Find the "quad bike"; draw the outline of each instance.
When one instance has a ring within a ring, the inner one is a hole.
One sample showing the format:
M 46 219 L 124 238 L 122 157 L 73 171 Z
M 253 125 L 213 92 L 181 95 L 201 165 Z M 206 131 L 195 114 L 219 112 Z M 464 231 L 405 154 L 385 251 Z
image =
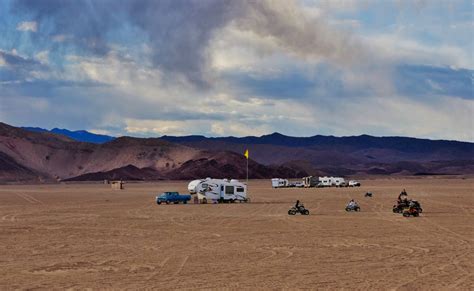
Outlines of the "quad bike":
M 297 215 L 295 214 L 300 213 L 302 215 L 309 215 L 309 210 L 304 207 L 302 204 L 297 207 L 295 207 L 295 206 L 288 210 L 288 215 Z
M 398 201 L 396 205 L 394 205 L 392 209 L 393 213 L 402 213 L 405 208 L 409 207 L 409 201 L 407 200 L 401 200 L 403 201 Z
M 417 207 L 411 206 L 406 208 L 405 208 L 402 213 L 404 217 L 409 217 L 411 216 L 418 217 L 420 213 Z
M 370 192 L 366 192 L 364 196 L 365 197 L 372 197 L 373 194 Z
M 416 208 L 419 213 L 422 213 L 423 211 L 423 210 L 420 203 L 419 202 L 415 200 L 411 200 L 410 202 L 410 206 Z
M 354 205 L 347 205 L 345 209 L 348 212 L 352 211 L 356 211 L 356 212 L 360 211 L 360 206 L 356 204 Z
M 403 211 L 407 208 L 412 207 L 417 209 L 418 213 L 422 213 L 423 211 L 419 202 L 415 200 L 403 200 L 394 205 L 393 208 L 393 212 L 396 213 L 403 213 Z

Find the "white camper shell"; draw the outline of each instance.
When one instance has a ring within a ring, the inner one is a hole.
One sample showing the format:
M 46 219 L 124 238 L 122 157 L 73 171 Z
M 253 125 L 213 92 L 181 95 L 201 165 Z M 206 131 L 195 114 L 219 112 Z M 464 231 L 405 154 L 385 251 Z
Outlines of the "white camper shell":
M 277 178 L 273 178 L 271 179 L 272 183 L 272 187 L 274 188 L 278 188 L 287 187 L 289 186 L 289 181 L 287 179 Z
M 247 185 L 239 181 L 234 179 L 230 180 L 226 179 L 216 179 L 206 178 L 208 179 L 197 180 L 191 181 L 188 186 L 188 190 L 189 190 L 191 194 L 197 194 L 199 201 L 203 203 L 214 202 L 248 202 L 247 193 Z

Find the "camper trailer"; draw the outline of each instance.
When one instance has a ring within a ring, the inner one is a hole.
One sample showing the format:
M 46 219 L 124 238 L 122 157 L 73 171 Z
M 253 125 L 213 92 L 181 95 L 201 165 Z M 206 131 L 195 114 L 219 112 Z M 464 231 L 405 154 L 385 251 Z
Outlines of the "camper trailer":
M 307 177 L 305 177 L 301 180 L 303 180 L 303 186 L 306 188 L 313 187 L 317 186 L 318 182 L 318 181 L 317 177 L 309 176 Z
M 271 180 L 273 189 L 274 188 L 278 188 L 287 187 L 289 186 L 289 181 L 287 179 L 277 178 L 272 178 Z
M 239 181 L 234 179 L 230 180 L 226 179 L 217 179 L 205 178 L 207 179 L 197 180 L 191 181 L 188 186 L 188 190 L 189 190 L 191 194 L 197 194 L 198 199 L 201 203 L 216 202 L 248 202 L 247 193 L 247 185 Z
M 347 185 L 345 179 L 341 177 L 331 177 L 332 179 L 332 186 L 341 187 L 345 187 Z
M 319 180 L 318 187 L 331 187 L 333 186 L 338 187 L 342 187 L 346 186 L 346 182 L 344 178 L 340 177 L 330 177 L 324 176 L 326 177 L 319 177 Z
M 332 186 L 332 177 L 328 177 L 327 176 L 323 177 L 319 177 L 319 178 L 318 181 L 319 179 L 318 187 L 328 187 Z

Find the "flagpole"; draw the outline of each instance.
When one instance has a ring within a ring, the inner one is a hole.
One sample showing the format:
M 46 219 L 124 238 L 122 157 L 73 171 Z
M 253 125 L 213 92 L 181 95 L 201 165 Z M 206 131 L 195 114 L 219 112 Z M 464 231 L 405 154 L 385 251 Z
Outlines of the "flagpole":
M 248 158 L 246 159 L 247 161 L 247 179 L 246 177 L 247 183 L 247 188 L 248 186 L 248 167 L 249 161 L 248 163 Z

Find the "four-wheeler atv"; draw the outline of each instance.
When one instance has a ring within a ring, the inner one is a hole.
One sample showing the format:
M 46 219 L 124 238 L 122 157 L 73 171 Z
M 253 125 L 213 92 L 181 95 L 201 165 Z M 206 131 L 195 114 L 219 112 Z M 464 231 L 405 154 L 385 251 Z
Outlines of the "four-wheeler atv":
M 356 212 L 360 211 L 360 206 L 357 204 L 353 205 L 347 205 L 345 209 L 348 212 L 352 211 L 356 211 Z
M 419 211 L 417 207 L 411 206 L 406 208 L 405 208 L 402 213 L 404 217 L 409 217 L 411 216 L 418 217 L 420 212 Z
M 295 214 L 300 213 L 302 215 L 309 215 L 309 210 L 305 208 L 303 204 L 301 204 L 297 207 L 293 206 L 292 208 L 288 210 L 288 215 L 297 215 Z
M 423 211 L 422 207 L 421 209 L 421 205 L 418 201 L 414 200 L 411 200 L 409 206 L 416 208 L 419 213 L 422 213 Z
M 372 197 L 373 193 L 372 195 L 372 192 L 366 192 L 364 196 L 365 197 Z
M 405 208 L 409 207 L 409 201 L 407 200 L 401 200 L 403 201 L 398 201 L 396 205 L 394 205 L 392 209 L 393 213 L 402 213 Z

